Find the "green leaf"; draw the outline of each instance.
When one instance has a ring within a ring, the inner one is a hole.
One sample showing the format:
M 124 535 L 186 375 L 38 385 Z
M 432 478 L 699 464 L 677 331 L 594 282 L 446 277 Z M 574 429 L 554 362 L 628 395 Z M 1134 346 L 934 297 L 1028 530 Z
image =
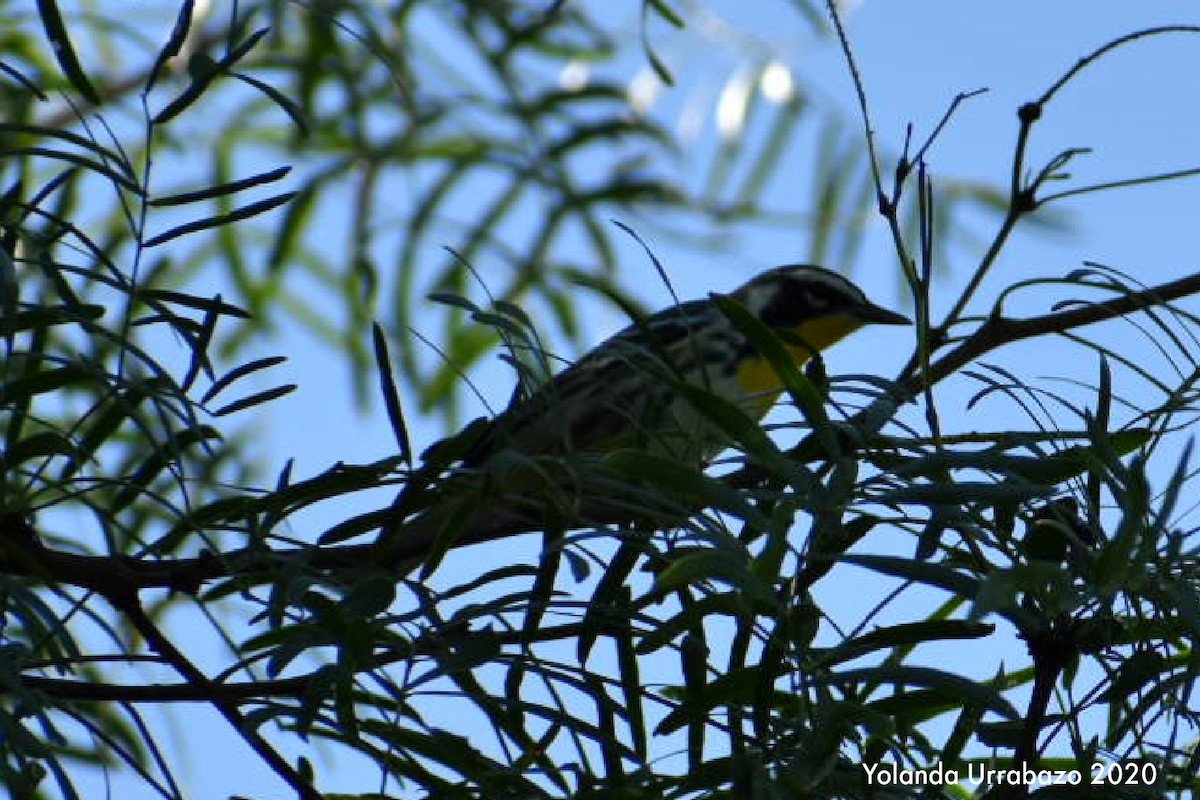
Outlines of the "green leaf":
M 652 9 L 661 18 L 677 28 L 684 28 L 684 22 L 663 0 L 648 0 L 642 4 L 642 16 L 639 28 L 643 53 L 651 65 L 659 79 L 665 84 L 669 86 L 674 84 L 672 76 L 667 68 L 661 61 L 654 50 L 649 39 L 647 18 Z
M 394 602 L 396 595 L 396 581 L 389 576 L 374 576 L 357 581 L 341 604 L 342 611 L 352 619 L 369 619 L 386 611 Z
M 247 375 L 284 363 L 287 359 L 281 356 L 273 356 L 256 360 L 232 369 L 214 382 L 200 399 L 200 404 L 207 404 L 220 393 L 238 380 Z
M 90 174 L 103 176 L 122 188 L 138 196 L 144 195 L 144 191 L 140 184 L 125 174 L 114 169 L 106 164 L 69 151 L 30 146 L 28 147 L 8 147 L 0 148 L 0 157 L 11 158 L 43 158 L 66 162 L 78 166 Z M 124 165 L 122 161 L 115 162 Z
M 700 387 L 676 380 L 673 384 L 673 390 L 684 396 L 687 401 L 708 420 L 719 428 L 749 456 L 771 473 L 790 483 L 805 498 L 815 505 L 822 502 L 824 491 L 809 470 L 783 453 L 767 433 L 736 404 Z
M 152 198 L 147 203 L 153 207 L 170 207 L 205 201 L 229 196 L 248 189 L 278 181 L 290 173 L 293 168 L 289 165 L 253 175 L 246 178 L 210 186 L 194 191 Z
M 938 640 L 976 639 L 991 635 L 995 629 L 994 625 L 971 621 L 957 620 L 934 620 L 900 624 L 877 629 L 840 643 L 826 651 L 819 659 L 822 664 L 831 666 L 860 657 L 881 649 L 888 650 L 908 647 Z
M 233 77 L 257 89 L 268 97 L 290 117 L 303 136 L 307 136 L 310 132 L 310 125 L 303 111 L 293 100 L 271 85 L 248 75 L 236 72 L 230 72 Z
M 665 593 L 711 581 L 723 583 L 735 589 L 758 608 L 773 609 L 779 604 L 771 585 L 761 580 L 750 568 L 749 553 L 736 553 L 728 549 L 702 548 L 674 561 L 658 575 L 655 584 L 656 592 Z
M 216 77 L 226 72 L 228 68 L 238 61 L 269 32 L 269 28 L 259 28 L 219 61 L 215 61 L 205 54 L 195 52 L 189 60 L 188 70 L 193 82 L 178 96 L 153 118 L 153 124 L 160 126 L 165 124 L 188 108 L 205 92 Z
M 962 597 L 973 598 L 979 590 L 980 581 L 955 569 L 941 565 L 899 557 L 861 554 L 844 554 L 841 559 L 842 563 L 853 564 L 883 574 L 925 585 L 940 588 Z
M 212 297 L 204 297 L 167 289 L 145 288 L 138 290 L 138 296 L 145 299 L 151 299 L 239 319 L 249 320 L 251 316 L 248 312 L 238 307 L 223 301 L 219 295 Z
M 973 481 L 958 481 L 954 482 L 904 485 L 881 491 L 874 499 L 886 504 L 915 504 L 929 506 L 943 506 L 958 507 L 971 502 L 991 506 L 1001 503 L 1017 503 L 1045 497 L 1053 493 L 1053 487 L 1036 485 L 1009 483 L 992 483 Z
M 747 502 L 746 495 L 732 488 L 722 481 L 668 456 L 637 449 L 621 449 L 605 455 L 602 465 L 626 481 L 645 483 L 667 494 L 680 497 L 686 507 L 697 510 L 710 509 L 726 511 L 760 529 L 765 529 L 769 522 L 756 507 Z
M 294 384 L 286 384 L 274 388 L 262 391 L 223 406 L 212 412 L 213 417 L 224 416 L 274 400 L 289 394 L 298 387 Z
M 836 455 L 841 451 L 824 407 L 824 399 L 821 394 L 799 367 L 796 358 L 788 351 L 778 335 L 732 296 L 712 294 L 712 300 L 733 325 L 748 339 L 757 352 L 764 357 L 779 377 L 786 391 L 805 417 L 827 454 Z
M 144 246 L 150 248 L 163 244 L 184 235 L 227 225 L 263 214 L 289 202 L 298 193 L 294 192 L 287 192 L 282 194 L 246 205 L 228 213 L 216 215 L 177 226 L 146 240 Z
M 64 128 L 54 128 L 36 124 L 24 123 L 17 121 L 0 122 L 0 133 L 20 135 L 26 135 L 39 140 L 52 139 L 68 143 L 88 151 L 95 155 L 99 163 L 107 165 L 114 164 L 121 168 L 121 175 L 130 182 L 137 180 L 132 166 L 123 152 L 118 149 L 105 147 L 89 137 Z M 39 190 L 39 197 L 43 197 L 67 179 L 67 175 L 62 175 Z M 36 204 L 32 201 L 27 208 L 31 210 Z
M 73 457 L 77 455 L 76 448 L 69 438 L 56 431 L 41 431 L 26 437 L 7 449 L 4 455 L 4 461 L 8 468 L 35 459 L 53 456 L 62 456 Z
M 612 633 L 614 627 L 628 636 L 627 618 L 624 613 L 632 606 L 628 596 L 629 589 L 625 582 L 640 559 L 648 552 L 646 537 L 635 530 L 626 533 L 616 552 L 608 562 L 587 606 L 581 625 L 576 645 L 577 660 L 581 664 L 585 664 L 596 641 L 602 633 Z
M 160 49 L 146 80 L 145 90 L 147 94 L 152 90 L 158 79 L 164 66 L 170 61 L 178 56 L 187 40 L 192 25 L 195 0 L 183 0 L 176 16 L 175 24 L 168 39 Z
M 79 305 L 39 306 L 0 317 L 0 336 L 9 337 L 20 332 L 30 330 L 41 330 L 58 325 L 88 323 L 101 319 L 107 310 L 102 306 L 86 304 Z
M 372 325 L 373 343 L 380 388 L 384 400 L 388 418 L 398 445 L 401 460 L 410 467 L 412 466 L 412 450 L 396 384 L 386 339 L 382 328 L 377 322 Z
M 926 667 L 882 664 L 878 666 L 856 669 L 825 675 L 808 676 L 814 685 L 836 687 L 848 684 L 857 684 L 877 691 L 880 686 L 895 685 L 894 691 L 901 693 L 912 687 L 926 688 L 944 696 L 958 698 L 962 704 L 974 705 L 994 712 L 1009 720 L 1019 719 L 1022 715 L 999 691 L 988 685 L 947 671 Z
M 76 54 L 57 4 L 54 0 L 37 0 L 38 13 L 56 59 L 71 84 L 93 105 L 100 105 L 102 101 L 98 93 L 92 85 Z
M 1160 680 L 1164 673 L 1171 673 L 1175 668 L 1161 653 L 1152 649 L 1142 649 L 1135 652 L 1120 664 L 1107 689 L 1097 697 L 1097 702 L 1110 703 L 1114 701 L 1123 702 L 1129 697 L 1138 695 L 1149 682 Z

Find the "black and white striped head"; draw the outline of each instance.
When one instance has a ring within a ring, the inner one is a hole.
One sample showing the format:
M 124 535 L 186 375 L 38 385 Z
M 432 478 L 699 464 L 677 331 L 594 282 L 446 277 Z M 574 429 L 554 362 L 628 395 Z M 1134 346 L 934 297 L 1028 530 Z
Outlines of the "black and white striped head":
M 813 320 L 830 317 L 844 317 L 862 324 L 910 324 L 910 320 L 898 313 L 872 303 L 860 288 L 838 273 L 814 265 L 785 265 L 763 272 L 734 291 L 732 295 L 763 322 L 772 327 L 793 330 Z

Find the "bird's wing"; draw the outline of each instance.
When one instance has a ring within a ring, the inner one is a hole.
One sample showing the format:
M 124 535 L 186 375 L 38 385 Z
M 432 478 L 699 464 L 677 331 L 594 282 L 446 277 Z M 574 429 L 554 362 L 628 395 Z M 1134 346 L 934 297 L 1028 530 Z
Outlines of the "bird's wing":
M 465 467 L 477 467 L 506 447 L 530 455 L 557 455 L 582 451 L 600 452 L 636 444 L 639 432 L 653 432 L 661 422 L 653 416 L 667 405 L 672 395 L 668 380 L 698 356 L 688 346 L 689 338 L 710 308 L 708 301 L 695 301 L 668 309 L 620 331 L 554 377 L 528 398 L 521 399 L 495 418 L 479 445 L 462 460 Z

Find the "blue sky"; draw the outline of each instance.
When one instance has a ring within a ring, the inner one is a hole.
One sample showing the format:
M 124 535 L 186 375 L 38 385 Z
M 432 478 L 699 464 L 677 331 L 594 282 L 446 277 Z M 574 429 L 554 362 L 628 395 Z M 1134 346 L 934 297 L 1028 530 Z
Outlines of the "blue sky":
M 1082 55 L 1118 35 L 1163 23 L 1200 23 L 1200 9 L 1182 3 L 1074 2 L 867 2 L 855 4 L 846 24 L 865 84 L 874 128 L 881 145 L 894 153 L 910 122 L 921 141 L 958 91 L 989 90 L 961 107 L 928 158 L 935 184 L 963 179 L 1006 184 L 1017 126 L 1016 107 L 1040 94 Z M 1093 151 L 1071 163 L 1069 187 L 1200 166 L 1194 76 L 1200 72 L 1200 34 L 1175 35 L 1138 42 L 1089 69 L 1046 109 L 1029 149 L 1032 168 L 1066 148 L 1085 147 Z M 1113 265 L 1151 284 L 1194 270 L 1199 239 L 1200 178 L 1080 197 L 1063 205 L 1065 228 L 1018 233 L 981 296 L 986 299 L 1015 279 L 1064 274 L 1090 260 Z M 354 405 L 348 375 L 338 354 L 312 346 L 307 334 L 289 330 L 262 348 L 289 356 L 286 379 L 301 384 L 295 395 L 275 403 L 260 423 L 265 463 L 276 467 L 295 456 L 297 476 L 312 474 L 339 460 L 359 464 L 391 455 L 393 438 L 381 405 L 363 412 Z M 712 2 L 711 11 L 750 33 L 805 83 L 819 85 L 823 102 L 844 110 L 851 124 L 857 124 L 852 89 L 837 43 L 812 39 L 784 3 Z M 197 797 L 278 796 L 281 789 L 216 715 L 190 709 L 176 716 L 174 732 L 189 752 L 180 776 Z M 681 297 L 734 287 L 755 270 L 795 260 L 804 232 L 754 229 L 735 234 L 719 253 L 701 253 L 657 236 L 649 242 L 674 276 Z M 688 119 L 687 113 L 720 94 L 724 79 L 741 65 L 737 54 L 691 32 L 677 33 L 658 25 L 656 42 L 681 79 L 674 95 L 667 89 L 651 109 L 671 125 L 696 124 L 696 152 L 713 147 L 715 124 L 710 111 Z M 851 273 L 877 301 L 900 309 L 905 305 L 894 252 L 881 219 L 866 220 L 863 249 Z M 830 351 L 830 371 L 888 374 L 901 366 L 911 343 L 891 330 L 866 331 Z M 1080 358 L 1080 350 L 1044 343 L 996 358 L 1034 374 L 1056 375 L 1068 371 L 1085 381 L 1095 380 L 1095 359 Z M 934 306 L 943 313 L 967 275 L 996 220 L 976 214 L 945 264 Z M 670 302 L 640 247 L 630 242 L 625 251 L 625 286 L 655 308 Z M 783 162 L 771 185 L 774 202 L 788 207 L 814 168 L 801 149 Z M 986 403 L 954 422 L 960 430 L 1002 429 L 1015 421 L 1002 408 Z M 319 770 L 331 789 L 369 791 L 352 762 L 344 758 Z M 480 389 L 500 406 L 511 391 L 504 370 L 493 366 L 479 371 Z M 878 598 L 856 588 L 835 599 L 850 625 Z M 601 340 L 624 323 L 613 311 L 598 308 L 590 316 L 589 343 Z M 306 518 L 315 526 L 364 509 L 348 505 L 325 508 Z M 974 386 L 947 386 L 942 409 L 959 411 Z M 1014 309 L 1036 313 L 1063 296 L 1027 294 Z M 441 432 L 435 421 L 415 426 L 417 442 L 426 444 Z M 1120 347 L 1142 347 L 1117 324 L 1110 334 Z M 488 557 L 510 557 L 521 550 L 506 542 Z M 457 574 L 450 563 L 442 574 L 447 582 Z

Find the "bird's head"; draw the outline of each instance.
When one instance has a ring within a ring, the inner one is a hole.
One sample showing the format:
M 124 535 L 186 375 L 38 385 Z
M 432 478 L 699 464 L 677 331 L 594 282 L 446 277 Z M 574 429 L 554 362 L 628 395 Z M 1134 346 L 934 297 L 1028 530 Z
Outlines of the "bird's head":
M 911 323 L 907 317 L 871 302 L 861 289 L 841 275 L 825 268 L 809 265 L 786 265 L 763 272 L 734 291 L 732 295 L 765 324 L 787 334 L 798 343 L 799 352 L 792 353 L 801 361 L 831 345 L 865 325 L 872 324 L 902 325 Z

